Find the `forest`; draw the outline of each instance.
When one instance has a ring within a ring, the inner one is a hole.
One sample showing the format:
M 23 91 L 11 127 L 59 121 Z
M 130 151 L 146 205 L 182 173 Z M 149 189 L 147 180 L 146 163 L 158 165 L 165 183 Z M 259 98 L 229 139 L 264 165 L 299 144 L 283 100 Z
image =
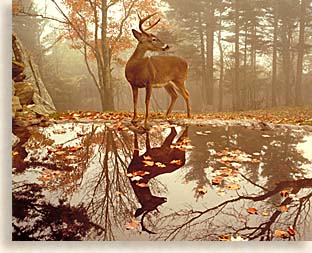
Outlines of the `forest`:
M 312 240 L 312 29 L 312 0 L 34 0 L 12 0 L 12 169 L 12 241 L 276 241 L 303 241 Z
M 224 1 L 218 0 L 195 1 L 179 0 L 158 1 L 154 0 L 104 1 L 103 6 L 98 6 L 92 1 L 43 1 L 23 0 L 22 5 L 16 4 L 13 8 L 13 29 L 32 53 L 40 69 L 41 75 L 51 95 L 58 110 L 130 111 L 132 106 L 130 86 L 124 76 L 125 64 L 137 44 L 131 33 L 131 28 L 137 28 L 137 14 L 144 15 L 157 11 L 162 21 L 153 29 L 157 36 L 173 48 L 163 54 L 175 54 L 187 59 L 189 66 L 189 74 L 187 85 L 191 95 L 192 112 L 237 111 L 272 107 L 311 104 L 311 35 L 311 1 L 307 0 L 302 1 L 288 0 L 283 1 L 255 0 Z M 153 111 L 161 111 L 165 109 L 169 99 L 162 89 L 155 89 L 151 104 Z M 177 110 L 183 110 L 184 104 L 178 101 Z M 141 108 L 144 102 L 141 98 Z

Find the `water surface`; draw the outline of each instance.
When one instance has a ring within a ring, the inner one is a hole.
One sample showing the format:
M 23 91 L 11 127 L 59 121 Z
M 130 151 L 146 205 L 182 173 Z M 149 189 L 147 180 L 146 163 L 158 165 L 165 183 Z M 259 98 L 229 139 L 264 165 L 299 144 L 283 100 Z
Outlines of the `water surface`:
M 182 125 L 157 124 L 146 134 L 121 124 L 122 123 L 61 123 L 46 127 L 34 127 L 30 132 L 30 138 L 13 156 L 13 240 L 231 240 L 310 240 L 312 232 L 310 202 L 312 194 L 312 132 L 300 128 L 282 127 L 263 129 L 228 124 Z

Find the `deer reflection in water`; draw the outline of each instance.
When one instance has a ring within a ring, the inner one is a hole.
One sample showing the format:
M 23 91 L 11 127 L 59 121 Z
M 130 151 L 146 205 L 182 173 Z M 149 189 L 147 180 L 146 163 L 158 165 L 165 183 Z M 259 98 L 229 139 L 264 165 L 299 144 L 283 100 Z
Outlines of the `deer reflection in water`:
M 154 233 L 145 227 L 143 222 L 145 215 L 154 210 L 158 211 L 157 207 L 166 202 L 167 198 L 153 195 L 148 184 L 149 180 L 162 174 L 171 173 L 182 167 L 185 163 L 185 151 L 181 146 L 187 137 L 187 132 L 188 128 L 186 127 L 181 135 L 175 143 L 173 143 L 174 139 L 177 135 L 177 131 L 174 127 L 170 127 L 170 133 L 161 146 L 152 148 L 150 144 L 149 132 L 146 133 L 146 151 L 143 155 L 139 155 L 139 149 L 137 132 L 134 135 L 134 146 L 133 157 L 127 170 L 128 174 L 133 176 L 140 175 L 139 180 L 134 180 L 130 176 L 130 182 L 136 196 L 141 206 L 135 212 L 135 217 L 142 215 L 141 222 L 142 230 L 150 233 Z

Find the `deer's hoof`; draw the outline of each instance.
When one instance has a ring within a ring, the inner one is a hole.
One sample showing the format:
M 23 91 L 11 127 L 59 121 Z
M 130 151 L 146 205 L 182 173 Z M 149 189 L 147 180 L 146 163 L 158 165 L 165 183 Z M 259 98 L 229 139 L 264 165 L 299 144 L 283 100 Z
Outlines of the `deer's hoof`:
M 139 120 L 137 119 L 132 119 L 131 122 L 133 125 L 138 125 Z
M 148 131 L 150 130 L 152 126 L 147 122 L 145 122 L 144 124 L 144 128 L 147 132 Z

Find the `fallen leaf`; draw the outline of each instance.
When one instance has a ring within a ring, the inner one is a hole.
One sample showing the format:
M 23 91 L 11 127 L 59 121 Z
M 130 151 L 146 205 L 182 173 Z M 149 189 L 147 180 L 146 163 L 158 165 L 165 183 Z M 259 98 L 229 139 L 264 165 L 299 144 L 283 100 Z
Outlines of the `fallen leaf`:
M 20 153 L 17 151 L 13 151 L 12 154 L 14 156 L 18 155 Z
M 207 193 L 207 189 L 203 188 L 199 188 L 198 190 L 197 188 L 197 192 L 204 195 L 205 194 Z
M 214 185 L 218 185 L 222 183 L 220 182 L 222 182 L 224 178 L 220 176 L 217 176 L 212 179 L 212 184 Z
M 258 214 L 258 210 L 256 208 L 250 207 L 252 208 L 248 208 L 247 211 L 249 214 Z
M 172 164 L 174 164 L 179 166 L 182 165 L 182 161 L 180 160 L 173 160 L 169 163 Z
M 141 183 L 136 183 L 137 186 L 142 188 L 149 187 L 149 185 L 143 182 Z
M 288 196 L 290 191 L 288 190 L 282 190 L 281 192 L 280 190 L 280 195 L 283 197 L 287 197 Z
M 287 232 L 292 236 L 294 236 L 296 233 L 292 226 L 291 226 L 287 228 Z
M 166 165 L 160 162 L 156 162 L 155 165 L 160 168 L 165 168 L 166 166 Z
M 260 214 L 263 216 L 269 216 L 269 212 L 265 211 L 264 211 Z
M 69 150 L 71 152 L 75 152 L 83 148 L 83 146 L 79 145 L 78 146 L 70 147 Z
M 60 151 L 56 151 L 55 154 L 57 155 L 61 155 L 65 154 L 65 151 L 59 150 Z
M 271 135 L 267 135 L 263 134 L 262 137 L 267 138 L 271 137 L 269 136 Z
M 150 174 L 150 172 L 141 170 L 137 171 L 135 171 L 131 173 L 127 173 L 128 178 L 129 177 L 142 176 L 142 177 L 148 174 Z
M 279 210 L 282 212 L 287 212 L 288 211 L 288 207 L 285 205 L 283 205 L 279 207 Z
M 127 230 L 132 230 L 138 227 L 139 225 L 139 221 L 135 220 L 132 220 L 132 221 L 126 224 L 126 226 L 125 226 Z
M 279 230 L 275 230 L 274 234 L 275 234 L 276 237 L 283 238 L 283 239 L 288 238 L 288 233 L 285 231 Z
M 240 185 L 236 184 L 229 184 L 225 187 L 227 187 L 227 189 L 232 190 L 239 190 L 240 189 Z
M 138 181 L 142 179 L 144 177 L 139 176 L 135 176 L 131 178 L 131 181 Z
M 147 160 L 143 160 L 142 162 L 144 165 L 145 166 L 154 166 L 154 161 Z
M 53 153 L 57 151 L 58 150 L 53 149 L 48 147 L 47 149 L 48 153 Z
M 231 236 L 229 235 L 220 235 L 218 238 L 219 241 L 231 241 Z

